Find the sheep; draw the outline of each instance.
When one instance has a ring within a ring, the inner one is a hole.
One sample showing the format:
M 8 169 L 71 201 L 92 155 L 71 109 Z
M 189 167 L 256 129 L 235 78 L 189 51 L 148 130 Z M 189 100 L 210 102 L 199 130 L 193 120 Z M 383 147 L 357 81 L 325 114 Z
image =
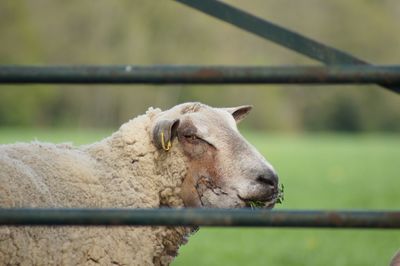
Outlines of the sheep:
M 274 169 L 259 152 L 241 136 L 236 126 L 249 112 L 252 106 L 242 106 L 231 108 L 215 108 L 199 103 L 184 103 L 165 111 L 151 108 L 144 114 L 122 125 L 119 130 L 103 140 L 93 144 L 76 147 L 69 144 L 54 144 L 37 142 L 0 145 L 0 207 L 78 207 L 121 208 L 198 207 L 239 208 L 248 206 L 252 201 L 262 202 L 265 208 L 272 208 L 276 202 L 279 194 L 277 174 Z M 186 242 L 186 238 L 195 228 L 181 227 L 82 227 L 22 227 L 2 226 L 0 230 L 0 260 L 2 264 L 15 265 L 168 265 L 177 254 L 179 246 Z

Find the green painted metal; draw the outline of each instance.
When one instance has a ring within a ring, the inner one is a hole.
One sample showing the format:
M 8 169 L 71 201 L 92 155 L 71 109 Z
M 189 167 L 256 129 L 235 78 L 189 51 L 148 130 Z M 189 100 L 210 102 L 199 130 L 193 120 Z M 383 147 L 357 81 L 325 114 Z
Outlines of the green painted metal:
M 0 83 L 11 84 L 39 83 L 92 84 L 104 83 L 133 84 L 229 84 L 255 84 L 274 83 L 297 84 L 344 84 L 348 83 L 359 84 L 378 83 L 388 85 L 400 85 L 400 66 L 373 66 L 369 65 L 331 66 L 327 67 L 323 66 L 271 67 L 239 67 L 217 66 L 144 66 L 122 65 L 120 66 L 47 66 L 43 67 L 37 66 L 0 66 Z
M 321 228 L 358 228 L 381 229 L 400 229 L 400 211 L 329 211 L 323 210 L 307 211 L 295 210 L 237 209 L 171 209 L 167 208 L 155 209 L 39 209 L 35 208 L 27 209 L 14 209 L 0 209 L 0 226 L 41 226 L 45 225 L 60 226 L 72 225 L 89 226 L 120 225 L 133 226 L 236 226 L 279 227 L 308 228 L 312 227 Z
M 220 1 L 214 0 L 174 0 L 191 7 L 204 13 L 238 27 L 246 31 L 273 42 L 311 58 L 329 65 L 363 64 L 367 64 L 367 62 L 350 54 L 311 39 L 300 34 L 243 11 Z M 397 93 L 400 93 L 400 86 L 391 87 L 384 84 L 380 84 L 384 87 Z

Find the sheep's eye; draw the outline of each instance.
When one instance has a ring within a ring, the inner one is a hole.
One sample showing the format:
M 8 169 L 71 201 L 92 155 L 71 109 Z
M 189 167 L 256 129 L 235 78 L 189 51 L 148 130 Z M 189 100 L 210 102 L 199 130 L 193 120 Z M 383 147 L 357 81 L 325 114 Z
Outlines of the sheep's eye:
M 197 145 L 202 143 L 207 144 L 215 148 L 215 146 L 202 138 L 192 134 L 186 134 L 188 135 L 183 135 L 183 136 L 187 142 L 193 145 Z
M 200 138 L 199 138 L 195 135 L 186 135 L 184 136 L 186 140 L 193 142 L 194 141 L 200 140 Z

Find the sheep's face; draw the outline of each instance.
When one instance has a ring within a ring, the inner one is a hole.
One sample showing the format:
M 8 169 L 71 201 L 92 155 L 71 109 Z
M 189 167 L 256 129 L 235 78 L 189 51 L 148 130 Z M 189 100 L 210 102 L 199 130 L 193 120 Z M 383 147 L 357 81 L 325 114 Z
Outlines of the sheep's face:
M 181 149 L 188 160 L 188 172 L 182 184 L 181 196 L 186 206 L 195 207 L 219 207 L 223 208 L 246 207 L 255 202 L 269 208 L 273 207 L 279 195 L 278 178 L 273 168 L 256 149 L 247 142 L 238 131 L 236 124 L 244 118 L 251 109 L 250 105 L 233 108 L 214 108 L 198 103 L 187 103 L 175 107 L 162 113 L 153 128 L 153 140 L 156 146 L 167 151 L 171 145 L 171 140 L 177 139 L 173 145 Z

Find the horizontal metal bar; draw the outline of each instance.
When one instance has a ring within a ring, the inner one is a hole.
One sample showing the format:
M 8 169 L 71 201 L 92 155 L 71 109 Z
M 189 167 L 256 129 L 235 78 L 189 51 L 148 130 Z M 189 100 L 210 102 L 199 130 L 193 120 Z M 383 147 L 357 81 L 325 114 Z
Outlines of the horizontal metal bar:
M 249 226 L 265 227 L 332 228 L 375 228 L 400 229 L 400 211 L 330 211 L 322 210 L 308 211 L 294 210 L 236 209 L 170 209 L 166 208 L 156 209 L 43 209 L 31 208 L 29 209 L 0 209 L 0 225 L 10 225 L 17 226 L 28 225 L 32 226 L 55 225 L 60 226 L 79 225 L 83 226 L 96 225 L 102 225 L 171 226 Z
M 390 66 L 353 65 L 339 66 L 294 66 L 272 67 L 225 66 L 148 66 L 121 65 L 117 66 L 0 66 L 0 84 L 50 83 L 77 84 L 97 84 L 101 83 L 114 84 L 228 84 L 265 84 L 269 83 L 282 84 L 362 84 L 377 83 L 391 85 L 400 85 L 400 65 Z

